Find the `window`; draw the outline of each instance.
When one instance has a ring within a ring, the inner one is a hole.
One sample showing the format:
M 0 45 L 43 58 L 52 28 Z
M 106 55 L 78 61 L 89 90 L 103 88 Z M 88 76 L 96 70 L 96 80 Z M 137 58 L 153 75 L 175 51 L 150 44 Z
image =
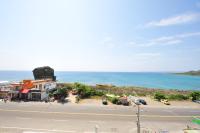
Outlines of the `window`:
M 42 84 L 39 84 L 39 89 L 42 89 Z

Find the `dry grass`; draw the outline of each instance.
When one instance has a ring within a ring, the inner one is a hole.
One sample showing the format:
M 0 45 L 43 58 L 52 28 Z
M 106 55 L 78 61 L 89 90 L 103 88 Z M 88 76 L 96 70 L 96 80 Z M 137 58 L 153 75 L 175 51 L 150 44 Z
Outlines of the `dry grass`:
M 171 89 L 173 90 L 168 90 L 153 88 L 136 87 L 134 86 L 120 86 L 104 85 L 98 85 L 94 86 L 90 86 L 94 89 L 98 91 L 101 91 L 106 93 L 110 93 L 118 95 L 122 95 L 125 94 L 129 95 L 146 96 L 150 96 L 154 95 L 155 92 L 159 92 L 163 94 L 169 95 L 170 94 L 177 94 L 188 95 L 192 92 L 189 90 L 175 90 Z M 63 87 L 69 87 L 73 88 L 73 83 L 59 83 L 58 86 Z

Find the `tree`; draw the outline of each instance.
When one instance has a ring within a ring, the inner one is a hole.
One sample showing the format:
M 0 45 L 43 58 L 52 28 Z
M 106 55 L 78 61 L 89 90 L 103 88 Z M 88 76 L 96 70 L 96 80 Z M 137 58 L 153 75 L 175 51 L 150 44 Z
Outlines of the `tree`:
M 191 93 L 190 96 L 191 96 L 193 101 L 195 100 L 199 100 L 200 98 L 200 91 L 195 91 Z
M 54 97 L 55 95 L 57 99 L 60 100 L 65 99 L 68 95 L 68 93 L 67 88 L 59 88 L 53 93 L 54 95 Z
M 74 89 L 76 89 L 78 93 L 78 96 L 79 94 L 81 98 L 86 98 L 92 96 L 94 96 L 96 93 L 96 91 L 92 88 L 89 86 L 83 84 L 77 83 L 74 84 Z

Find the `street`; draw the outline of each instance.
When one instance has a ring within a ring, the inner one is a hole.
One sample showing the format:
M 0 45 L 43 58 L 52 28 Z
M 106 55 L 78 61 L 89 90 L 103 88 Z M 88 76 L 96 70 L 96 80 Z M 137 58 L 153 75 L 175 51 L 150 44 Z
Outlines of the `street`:
M 20 102 L 22 103 L 8 102 L 9 103 L 0 102 L 0 133 L 65 133 L 94 133 L 95 131 L 101 133 L 133 133 L 137 132 L 136 122 L 137 118 L 136 117 L 137 107 L 131 106 L 103 106 L 92 105 L 66 104 L 51 103 L 29 102 Z M 196 116 L 200 116 L 200 108 L 193 108 L 185 107 L 179 108 L 167 106 L 165 107 L 155 107 L 141 106 L 141 131 L 168 131 L 171 133 L 180 133 L 184 131 L 182 130 L 188 126 L 199 128 L 197 125 L 191 123 L 192 118 Z

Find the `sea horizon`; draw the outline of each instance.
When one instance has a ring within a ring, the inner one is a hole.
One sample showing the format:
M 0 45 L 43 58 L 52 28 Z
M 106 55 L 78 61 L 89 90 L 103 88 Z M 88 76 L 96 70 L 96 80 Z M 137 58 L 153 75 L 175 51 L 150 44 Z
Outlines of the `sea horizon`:
M 176 70 L 172 71 L 108 71 L 94 70 L 89 71 L 91 70 L 87 71 L 88 70 L 57 70 L 55 71 L 54 69 L 54 72 L 101 72 L 99 73 L 103 72 L 110 73 L 116 73 L 114 72 L 121 73 L 177 73 L 182 72 L 187 72 L 187 70 L 185 71 L 184 70 L 180 71 L 174 71 Z M 28 72 L 26 71 L 31 72 L 34 70 L 2 70 L 4 69 L 0 70 L 1 71 L 23 71 Z M 189 69 L 188 71 L 190 71 Z

